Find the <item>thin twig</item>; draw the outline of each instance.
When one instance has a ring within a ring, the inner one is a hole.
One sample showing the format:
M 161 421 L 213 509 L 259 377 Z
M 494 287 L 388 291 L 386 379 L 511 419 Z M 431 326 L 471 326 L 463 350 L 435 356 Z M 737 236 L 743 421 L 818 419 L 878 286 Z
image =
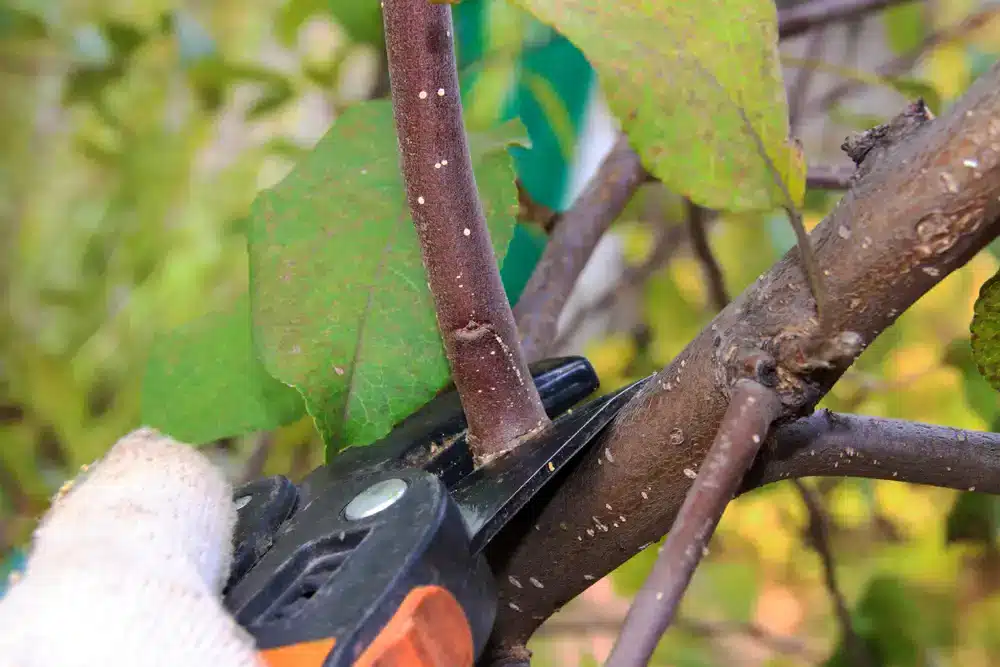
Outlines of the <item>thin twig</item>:
M 856 170 L 854 166 L 846 165 L 842 166 L 824 165 L 809 165 L 807 175 L 807 187 L 812 189 L 833 190 L 845 190 L 849 188 Z
M 730 300 L 721 266 L 713 253 L 708 241 L 706 228 L 709 215 L 709 211 L 688 200 L 687 205 L 687 220 L 688 232 L 693 251 L 702 269 L 708 287 L 709 301 L 715 311 L 720 311 L 728 304 Z
M 699 473 L 687 494 L 650 575 L 635 597 L 605 667 L 640 667 L 647 664 L 663 633 L 671 623 L 684 593 L 724 510 L 738 489 L 743 476 L 755 457 L 771 425 L 781 410 L 781 401 L 774 391 L 752 380 L 742 379 L 733 387 L 731 401 Z
M 561 215 L 543 254 L 514 310 L 524 352 L 529 361 L 539 360 L 550 353 L 555 336 L 559 316 L 576 282 L 601 238 L 646 178 L 646 173 L 638 156 L 623 135 L 603 162 L 597 173 L 570 209 Z
M 805 60 L 813 65 L 802 68 L 789 87 L 788 94 L 789 126 L 791 136 L 798 136 L 798 131 L 803 119 L 803 114 L 808 98 L 809 90 L 818 68 L 815 64 L 821 61 L 826 42 L 826 31 L 816 31 L 811 37 L 806 49 Z
M 970 15 L 959 23 L 942 29 L 927 36 L 922 43 L 912 50 L 888 61 L 875 69 L 875 76 L 885 78 L 896 77 L 909 71 L 924 54 L 936 47 L 962 39 L 985 25 L 1000 13 L 1000 7 L 991 7 Z M 846 96 L 868 85 L 865 81 L 851 80 L 836 86 L 823 95 L 814 105 L 813 110 L 825 112 L 835 105 Z
M 869 667 L 874 664 L 871 656 L 860 636 L 855 631 L 848 606 L 837 580 L 835 564 L 829 538 L 829 521 L 823 509 L 821 501 L 813 490 L 800 480 L 792 480 L 801 497 L 809 515 L 808 533 L 811 545 L 820 557 L 824 571 L 824 580 L 835 610 L 845 644 L 855 667 Z
M 472 168 L 463 119 L 455 58 L 451 9 L 448 5 L 432 4 L 424 0 L 384 0 L 383 9 L 392 98 L 408 202 L 418 236 L 447 356 L 469 425 L 469 443 L 480 462 L 510 449 L 519 439 L 542 428 L 549 423 L 519 344 L 514 318 L 502 286 Z
M 860 17 L 880 11 L 888 7 L 914 0 L 811 0 L 780 10 L 778 15 L 779 23 L 779 35 L 781 39 L 786 39 L 830 24 Z
M 645 283 L 659 270 L 666 266 L 682 246 L 686 236 L 686 230 L 683 225 L 662 225 L 654 242 L 653 248 L 648 257 L 639 265 L 625 269 L 618 281 L 595 301 L 577 311 L 564 327 L 551 348 L 557 352 L 564 349 L 572 335 L 578 331 L 584 322 L 595 315 L 612 307 L 620 296 Z

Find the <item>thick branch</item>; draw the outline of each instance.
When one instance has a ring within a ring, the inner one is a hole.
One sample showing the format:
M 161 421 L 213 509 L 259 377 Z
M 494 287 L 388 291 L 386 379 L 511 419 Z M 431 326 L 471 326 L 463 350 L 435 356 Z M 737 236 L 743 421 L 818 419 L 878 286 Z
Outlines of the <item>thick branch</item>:
M 738 360 L 746 347 L 764 349 L 777 361 L 778 386 L 787 420 L 810 412 L 857 355 L 908 307 L 997 236 L 1000 227 L 1000 63 L 985 74 L 947 114 L 934 120 L 912 121 L 903 132 L 888 132 L 865 154 L 853 187 L 810 235 L 828 292 L 827 328 L 820 328 L 796 248 L 756 281 L 711 322 L 668 367 L 654 377 L 612 423 L 599 446 L 586 453 L 538 516 L 525 519 L 531 523 L 512 526 L 506 553 L 493 555 L 504 597 L 517 602 L 519 612 L 502 605 L 494 636 L 496 646 L 518 645 L 526 639 L 541 620 L 588 586 L 587 576 L 601 577 L 668 531 L 691 482 L 682 472 L 700 463 L 721 422 L 734 381 L 750 373 Z M 547 584 L 528 598 L 503 585 L 508 576 L 542 578 Z M 596 519 L 606 526 L 616 521 L 620 528 L 577 539 Z M 983 472 L 969 469 L 972 480 L 983 478 Z
M 753 461 L 773 421 L 780 412 L 780 402 L 775 392 L 752 380 L 740 380 L 734 388 L 731 401 L 704 462 L 681 507 L 652 571 L 635 597 L 607 662 L 607 667 L 642 667 L 648 663 L 662 635 L 673 620 L 682 597 L 726 507 L 737 491 L 743 476 Z
M 799 480 L 793 481 L 801 496 L 809 514 L 808 534 L 812 546 L 819 556 L 823 566 L 825 583 L 829 594 L 834 604 L 835 611 L 844 641 L 852 658 L 852 664 L 858 667 L 869 667 L 873 665 L 872 657 L 854 628 L 850 612 L 837 580 L 835 563 L 829 539 L 829 520 L 816 493 L 804 483 Z
M 888 7 L 914 0 L 810 0 L 779 11 L 779 35 L 782 40 L 834 23 L 857 18 L 880 11 Z
M 585 267 L 601 237 L 622 211 L 636 190 L 647 177 L 637 155 L 629 145 L 627 139 L 622 137 L 603 162 L 597 173 L 569 210 L 562 214 L 540 260 L 514 310 L 524 352 L 529 361 L 541 360 L 551 352 L 560 313 L 578 277 Z
M 687 205 L 687 219 L 689 238 L 696 258 L 701 266 L 708 289 L 709 301 L 715 311 L 721 310 L 729 303 L 729 297 L 725 284 L 724 276 L 720 265 L 713 253 L 707 237 L 707 224 L 709 212 L 705 209 L 689 201 Z
M 447 356 L 469 425 L 470 443 L 481 460 L 510 448 L 517 439 L 549 423 L 518 342 L 514 319 L 502 286 L 475 181 L 464 127 L 455 60 L 450 6 L 429 3 L 425 0 L 384 0 L 383 7 L 392 98 L 407 197 L 418 236 Z

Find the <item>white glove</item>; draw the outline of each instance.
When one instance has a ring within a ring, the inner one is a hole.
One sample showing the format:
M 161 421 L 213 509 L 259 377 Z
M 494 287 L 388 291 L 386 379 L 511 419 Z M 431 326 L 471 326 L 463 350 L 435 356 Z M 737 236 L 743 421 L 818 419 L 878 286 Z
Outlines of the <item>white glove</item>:
M 140 429 L 123 438 L 79 482 L 58 495 L 37 529 L 25 572 L 0 603 L 0 667 L 262 667 L 251 638 L 227 613 L 219 600 L 233 556 L 231 542 L 236 516 L 229 483 L 205 456 L 150 429 Z

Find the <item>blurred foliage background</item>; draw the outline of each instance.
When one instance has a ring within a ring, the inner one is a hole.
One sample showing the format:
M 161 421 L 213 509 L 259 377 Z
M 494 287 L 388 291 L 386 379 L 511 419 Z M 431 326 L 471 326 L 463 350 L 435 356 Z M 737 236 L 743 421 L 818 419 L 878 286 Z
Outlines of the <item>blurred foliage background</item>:
M 276 182 L 347 105 L 388 91 L 377 15 L 354 0 L 270 0 L 187 3 L 176 0 L 9 0 L 0 7 L 0 457 L 0 553 L 9 569 L 51 495 L 80 465 L 91 462 L 137 423 L 142 372 L 153 336 L 227 304 L 246 287 L 246 259 L 242 220 L 256 192 Z M 838 577 L 859 634 L 870 644 L 879 665 L 991 665 L 1000 663 L 1000 506 L 991 496 L 864 480 L 810 480 L 828 513 Z M 808 513 L 792 484 L 776 484 L 732 503 L 682 608 L 682 621 L 666 635 L 657 666 L 847 664 L 819 558 L 808 542 Z M 1000 5 L 963 0 L 903 4 L 873 17 L 783 43 L 790 104 L 810 162 L 840 166 L 839 144 L 847 133 L 885 120 L 918 90 L 939 112 L 1000 54 Z M 596 256 L 561 325 L 565 351 L 587 352 L 609 389 L 663 367 L 714 313 L 698 257 L 690 250 L 683 203 L 654 184 L 642 189 Z M 970 361 L 968 326 L 978 288 L 999 267 L 994 253 L 985 252 L 939 285 L 865 353 L 823 405 L 833 409 L 980 429 L 1000 429 L 1000 402 Z M 538 666 L 595 664 L 606 656 L 625 611 L 656 555 L 652 545 L 550 620 L 533 642 Z M 730 294 L 738 293 L 793 245 L 793 234 L 780 216 L 718 216 L 707 227 Z M 214 443 L 206 449 L 236 481 L 264 473 L 302 474 L 318 463 L 322 450 L 308 420 L 274 431 Z M 836 193 L 808 193 L 808 225 L 816 224 L 838 199 Z M 846 82 L 853 87 L 845 94 L 831 95 Z

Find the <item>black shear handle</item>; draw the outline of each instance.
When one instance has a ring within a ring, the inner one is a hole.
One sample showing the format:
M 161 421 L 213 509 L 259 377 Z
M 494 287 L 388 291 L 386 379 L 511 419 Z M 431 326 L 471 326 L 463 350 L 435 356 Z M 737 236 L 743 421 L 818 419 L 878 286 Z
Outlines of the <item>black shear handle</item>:
M 254 636 L 266 664 L 293 667 L 470 667 L 490 631 L 496 612 L 496 595 L 485 559 L 471 555 L 469 540 L 460 511 L 437 476 L 411 467 L 341 479 L 336 493 L 325 494 L 294 514 L 281 532 L 290 539 L 278 539 L 264 557 L 227 592 L 226 603 L 238 622 Z

